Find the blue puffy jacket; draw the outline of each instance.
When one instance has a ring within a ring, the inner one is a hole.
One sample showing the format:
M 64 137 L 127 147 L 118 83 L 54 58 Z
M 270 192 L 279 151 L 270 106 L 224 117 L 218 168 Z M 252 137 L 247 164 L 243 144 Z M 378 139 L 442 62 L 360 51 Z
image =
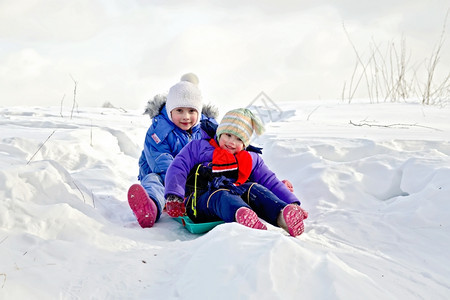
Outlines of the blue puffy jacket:
M 192 140 L 198 140 L 208 135 L 200 129 L 200 123 L 192 128 L 192 133 L 190 134 L 176 126 L 169 118 L 166 112 L 165 105 L 165 98 L 162 101 L 153 103 L 149 102 L 149 105 L 157 106 L 153 112 L 148 114 L 153 118 L 152 123 L 148 130 L 145 138 L 144 147 L 139 162 L 139 174 L 138 179 L 140 180 L 146 175 L 152 173 L 156 173 L 161 176 L 162 180 L 164 181 L 167 169 L 175 157 L 181 150 L 185 146 Z M 201 120 L 209 119 L 216 124 L 215 118 L 217 114 L 212 106 L 205 106 L 202 112 L 207 112 L 201 115 Z

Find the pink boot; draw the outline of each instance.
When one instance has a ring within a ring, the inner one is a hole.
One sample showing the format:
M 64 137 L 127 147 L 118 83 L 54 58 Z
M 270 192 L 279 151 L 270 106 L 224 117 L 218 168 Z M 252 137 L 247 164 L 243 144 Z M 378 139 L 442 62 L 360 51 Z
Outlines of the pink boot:
M 267 228 L 259 219 L 256 213 L 252 210 L 246 207 L 240 207 L 236 212 L 235 216 L 236 222 L 242 225 L 252 228 L 257 229 L 261 229 L 266 230 Z
M 304 227 L 303 220 L 307 218 L 308 215 L 307 212 L 301 209 L 299 205 L 290 204 L 283 208 L 283 209 L 280 213 L 278 220 L 278 225 L 282 228 L 286 230 L 291 236 L 295 237 L 301 235 L 304 231 Z
M 128 201 L 131 208 L 136 217 L 138 222 L 142 228 L 149 228 L 153 226 L 155 222 L 157 214 L 157 209 L 156 205 L 152 199 L 148 196 L 144 188 L 139 184 L 133 184 L 128 191 Z

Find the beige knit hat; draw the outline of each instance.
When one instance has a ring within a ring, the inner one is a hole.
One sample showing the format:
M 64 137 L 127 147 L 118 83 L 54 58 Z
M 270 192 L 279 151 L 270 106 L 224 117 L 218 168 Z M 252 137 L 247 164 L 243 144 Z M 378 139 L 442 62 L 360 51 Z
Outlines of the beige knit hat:
M 170 113 L 173 109 L 181 107 L 193 108 L 199 113 L 197 124 L 199 123 L 201 118 L 202 104 L 202 96 L 200 91 L 198 87 L 199 80 L 197 76 L 191 72 L 187 74 L 183 75 L 178 83 L 171 87 L 167 96 L 166 107 L 166 111 L 169 118 L 172 122 L 172 118 Z
M 240 138 L 243 142 L 245 147 L 249 145 L 251 137 L 254 130 L 257 135 L 261 135 L 264 131 L 264 126 L 260 119 L 256 116 L 248 109 L 242 108 L 232 110 L 226 113 L 222 119 L 217 129 L 216 133 L 218 140 L 221 134 L 225 133 L 229 133 L 235 135 Z

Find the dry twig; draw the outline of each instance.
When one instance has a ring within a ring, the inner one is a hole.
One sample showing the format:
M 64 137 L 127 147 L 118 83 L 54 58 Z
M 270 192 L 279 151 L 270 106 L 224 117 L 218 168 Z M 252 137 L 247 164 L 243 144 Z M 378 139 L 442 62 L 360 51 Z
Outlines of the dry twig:
M 71 112 L 71 118 L 72 120 L 73 113 L 76 106 L 77 106 L 76 101 L 77 86 L 78 82 L 71 76 L 71 77 L 74 82 L 74 90 L 73 94 L 74 94 L 73 100 L 73 104 Z
M 416 123 L 412 124 L 398 123 L 383 125 L 378 124 L 362 123 L 355 123 L 350 120 L 349 123 L 350 124 L 356 126 L 363 127 L 361 126 L 375 127 L 394 128 L 398 128 L 407 129 L 410 127 L 418 127 L 430 129 L 438 131 L 442 131 L 443 130 L 427 126 L 420 125 Z
M 47 138 L 40 146 L 37 150 L 32 156 L 27 163 L 27 165 L 29 164 L 34 157 L 40 150 L 50 138 L 56 131 L 55 129 Z

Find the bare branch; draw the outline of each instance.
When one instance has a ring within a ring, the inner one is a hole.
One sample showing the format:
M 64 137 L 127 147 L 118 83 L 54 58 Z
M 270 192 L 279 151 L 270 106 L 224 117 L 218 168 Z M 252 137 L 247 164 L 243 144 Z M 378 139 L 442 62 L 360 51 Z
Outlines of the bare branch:
M 78 190 L 82 196 L 84 203 L 86 203 L 86 200 L 83 193 L 76 183 L 75 181 L 72 181 L 75 186 Z
M 70 75 L 74 83 L 74 90 L 73 95 L 74 93 L 73 100 L 73 104 L 71 112 L 71 118 L 72 120 L 73 113 L 76 106 L 77 106 L 76 101 L 77 86 L 78 82 L 71 76 L 73 75 Z
M 60 116 L 63 117 L 62 111 L 63 107 L 63 103 L 65 96 L 65 94 L 64 94 L 60 102 Z
M 359 79 L 354 91 L 352 95 L 352 99 L 358 86 L 360 81 L 361 81 L 362 77 L 365 77 L 366 81 L 367 88 L 369 93 L 369 97 L 372 102 L 372 97 L 370 91 L 369 85 L 369 81 L 367 75 L 367 67 L 370 63 L 370 62 L 373 57 L 373 54 L 372 56 L 368 63 L 365 65 L 362 60 L 356 47 L 353 43 L 351 39 L 349 34 L 346 29 L 345 24 L 343 24 L 344 31 L 354 51 L 357 58 L 357 61 L 362 65 L 363 69 L 360 79 Z
M 6 273 L 0 273 L 0 276 L 3 276 L 4 277 L 2 285 L 2 289 L 3 289 L 6 281 L 7 276 Z
M 420 125 L 416 124 L 418 123 L 410 124 L 399 123 L 384 125 L 377 124 L 363 123 L 355 123 L 350 120 L 349 123 L 349 124 L 360 127 L 364 126 L 373 127 L 395 128 L 409 129 L 407 128 L 411 127 L 418 127 L 430 129 L 438 131 L 443 131 L 443 130 L 431 127 Z
M 29 164 L 34 157 L 40 150 L 50 138 L 56 131 L 55 129 L 40 146 L 37 150 L 32 156 L 27 163 L 27 165 Z
M 321 105 L 318 106 L 311 111 L 307 118 L 307 121 L 309 121 L 310 117 L 320 106 Z
M 437 78 L 438 67 L 441 62 L 441 55 L 444 51 L 444 40 L 447 21 L 450 9 L 446 15 L 444 24 L 439 41 L 433 50 L 429 59 L 424 62 L 411 64 L 410 66 L 411 54 L 407 52 L 406 41 L 403 34 L 398 44 L 394 41 L 387 44 L 386 51 L 382 51 L 380 46 L 372 38 L 372 42 L 369 46 L 371 53 L 366 62 L 363 62 L 363 57 L 358 51 L 344 25 L 343 25 L 345 33 L 352 47 L 356 57 L 356 64 L 349 82 L 346 82 L 342 92 L 342 101 L 347 93 L 349 104 L 360 89 L 361 80 L 365 80 L 367 94 L 371 103 L 375 100 L 378 102 L 381 99 L 392 102 L 405 101 L 413 96 L 421 100 L 423 104 L 443 104 L 450 101 L 450 73 L 444 75 L 442 80 Z M 425 77 L 425 83 L 420 82 L 418 75 Z M 424 76 L 419 73 L 425 73 Z

